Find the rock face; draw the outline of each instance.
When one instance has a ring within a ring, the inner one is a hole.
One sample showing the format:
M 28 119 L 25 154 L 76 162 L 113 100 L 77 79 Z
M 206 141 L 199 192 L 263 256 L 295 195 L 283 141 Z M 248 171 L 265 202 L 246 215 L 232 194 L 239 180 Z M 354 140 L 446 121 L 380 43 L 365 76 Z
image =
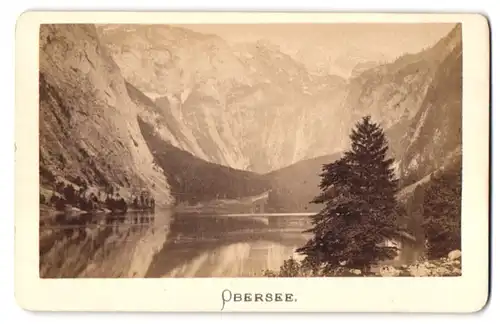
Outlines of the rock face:
M 204 154 L 194 139 L 188 126 L 176 120 L 171 110 L 161 108 L 134 86 L 124 80 L 118 67 L 100 44 L 94 27 L 90 25 L 44 25 L 40 32 L 40 181 L 49 198 L 56 182 L 84 183 L 92 192 L 105 193 L 112 186 L 116 193 L 128 200 L 140 189 L 152 192 L 157 204 L 172 204 L 174 194 L 177 201 L 213 199 L 217 197 L 237 197 L 260 193 L 268 188 L 265 181 L 250 173 L 210 163 L 197 157 Z M 153 129 L 152 133 L 145 133 L 145 129 Z
M 440 64 L 437 68 L 423 102 L 416 114 L 409 124 L 405 135 L 400 141 L 401 147 L 405 148 L 402 152 L 401 163 L 402 177 L 406 179 L 407 184 L 417 181 L 434 171 L 455 162 L 461 156 L 462 136 L 462 55 L 461 29 L 457 26 L 444 40 L 437 44 L 437 48 L 442 48 Z
M 167 204 L 172 201 L 167 181 L 163 173 L 153 165 L 153 157 L 141 135 L 136 116 L 144 110 L 131 100 L 118 67 L 100 44 L 94 27 L 90 25 L 41 25 L 40 37 L 40 170 L 42 187 L 53 182 L 57 178 L 72 182 L 79 177 L 89 184 L 101 187 L 113 186 L 126 192 L 134 188 L 146 188 L 154 193 L 157 202 Z
M 155 99 L 155 103 L 170 114 L 188 140 L 184 146 L 177 146 L 203 159 L 231 167 L 261 172 L 268 172 L 307 158 L 333 153 L 340 142 L 339 138 L 331 135 L 332 128 L 342 123 L 341 113 L 345 92 L 345 80 L 334 75 L 320 76 L 310 74 L 304 66 L 284 53 L 276 46 L 264 41 L 240 45 L 231 45 L 217 36 L 200 34 L 181 28 L 169 26 L 120 26 L 99 27 L 101 37 L 128 81 L 140 90 Z
M 461 251 L 459 250 L 456 250 L 449 252 L 448 257 L 449 260 L 455 260 L 461 258 Z
M 409 265 L 405 265 L 397 267 L 391 266 L 383 266 L 376 275 L 379 275 L 383 277 L 399 277 L 403 276 L 420 277 L 439 276 L 437 277 L 448 276 L 461 276 L 461 264 L 459 260 L 453 260 L 444 258 L 444 259 L 423 262 Z
M 450 33 L 433 47 L 426 51 L 428 57 L 435 59 L 431 62 L 437 62 L 435 72 L 421 105 L 412 119 L 407 122 L 396 124 L 389 132 L 398 162 L 398 167 L 402 189 L 399 194 L 400 201 L 404 202 L 412 209 L 410 223 L 412 223 L 416 233 L 421 232 L 422 216 L 424 204 L 423 196 L 419 198 L 416 190 L 424 191 L 434 183 L 433 177 L 443 173 L 449 173 L 455 177 L 461 174 L 462 163 L 461 159 L 462 153 L 462 56 L 461 28 L 458 24 Z M 447 184 L 456 187 L 455 183 L 462 183 L 459 177 Z M 458 197 L 454 197 L 454 201 L 459 202 L 461 198 L 458 192 Z M 460 204 L 455 208 L 460 210 Z

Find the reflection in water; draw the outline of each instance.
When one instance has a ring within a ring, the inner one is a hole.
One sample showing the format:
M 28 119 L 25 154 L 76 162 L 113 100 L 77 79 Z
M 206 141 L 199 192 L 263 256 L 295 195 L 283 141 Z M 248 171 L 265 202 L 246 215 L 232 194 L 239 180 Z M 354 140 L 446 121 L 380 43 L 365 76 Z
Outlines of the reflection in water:
M 155 215 L 135 212 L 122 215 L 82 215 L 75 217 L 62 215 L 43 222 L 40 227 L 40 276 L 45 278 L 104 277 L 143 277 L 152 258 L 163 245 L 168 234 L 168 224 L 171 220 L 171 213 L 163 210 L 160 215 Z
M 265 269 L 277 270 L 285 259 L 293 255 L 296 248 L 304 243 L 308 237 L 301 232 L 309 227 L 308 218 L 304 216 L 262 217 L 230 217 L 207 215 L 174 214 L 170 211 L 164 210 L 154 214 L 130 213 L 119 215 L 82 215 L 75 217 L 64 215 L 51 218 L 43 218 L 44 222 L 40 224 L 40 275 L 47 278 L 70 277 L 225 277 L 260 276 Z
M 164 247 L 155 257 L 146 275 L 148 277 L 237 277 L 260 276 L 265 269 L 278 270 L 284 260 L 293 255 L 296 248 L 305 243 L 308 237 L 301 232 L 310 226 L 307 216 L 295 217 L 286 216 L 280 217 L 235 217 L 176 215 L 171 225 L 170 235 Z
M 254 242 L 235 243 L 218 247 L 199 255 L 192 259 L 182 260 L 182 256 L 169 266 L 168 262 L 163 264 L 166 271 L 163 275 L 151 269 L 147 276 L 156 277 L 162 276 L 167 277 L 243 277 L 260 276 L 265 269 L 278 270 L 282 264 L 283 260 L 293 255 L 296 247 L 288 246 L 283 244 L 267 241 L 258 241 Z M 164 259 L 168 259 L 168 254 L 166 254 Z

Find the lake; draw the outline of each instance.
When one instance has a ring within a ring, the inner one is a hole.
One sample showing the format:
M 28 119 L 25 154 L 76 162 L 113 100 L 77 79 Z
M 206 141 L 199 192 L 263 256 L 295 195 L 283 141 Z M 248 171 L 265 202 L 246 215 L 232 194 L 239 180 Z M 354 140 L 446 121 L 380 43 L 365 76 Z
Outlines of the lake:
M 306 242 L 308 235 L 301 232 L 310 227 L 309 217 L 305 215 L 282 214 L 264 215 L 219 215 L 211 213 L 200 214 L 194 213 L 175 213 L 170 210 L 160 210 L 153 213 L 131 212 L 121 215 L 81 215 L 77 216 L 61 215 L 44 220 L 40 225 L 40 276 L 46 278 L 63 278 L 86 277 L 102 278 L 119 277 L 238 277 L 261 276 L 264 269 L 278 270 L 283 261 L 293 255 L 295 250 Z

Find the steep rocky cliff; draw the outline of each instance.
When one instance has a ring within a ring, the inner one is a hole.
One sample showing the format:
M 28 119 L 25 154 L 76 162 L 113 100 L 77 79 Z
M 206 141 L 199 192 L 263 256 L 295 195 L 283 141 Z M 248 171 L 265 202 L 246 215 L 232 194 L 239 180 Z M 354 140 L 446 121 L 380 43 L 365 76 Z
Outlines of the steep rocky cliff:
M 401 158 L 402 179 L 408 184 L 421 179 L 433 171 L 441 168 L 445 168 L 459 159 L 462 153 L 462 55 L 461 34 L 460 27 L 456 27 L 445 40 L 449 41 L 445 50 L 441 53 L 443 58 L 436 70 L 431 83 L 422 104 L 414 117 L 409 124 L 405 136 L 399 141 L 404 149 Z
M 124 80 L 118 67 L 100 44 L 94 26 L 90 25 L 59 25 L 42 25 L 40 32 L 40 66 L 39 70 L 40 98 L 40 179 L 42 187 L 51 187 L 56 180 L 74 182 L 79 178 L 89 186 L 105 188 L 113 186 L 126 196 L 131 190 L 146 189 L 152 192 L 158 202 L 167 204 L 172 201 L 167 181 L 163 173 L 153 165 L 153 157 L 141 134 L 136 117 L 145 109 L 135 104 L 129 97 Z

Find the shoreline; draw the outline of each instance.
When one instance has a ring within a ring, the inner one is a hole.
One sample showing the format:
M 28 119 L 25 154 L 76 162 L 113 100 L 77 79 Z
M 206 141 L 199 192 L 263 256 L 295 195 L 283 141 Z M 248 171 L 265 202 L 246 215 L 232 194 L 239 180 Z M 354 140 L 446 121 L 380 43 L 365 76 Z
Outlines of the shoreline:
M 104 214 L 115 215 L 125 214 L 133 212 L 150 212 L 154 214 L 155 210 L 147 209 L 127 209 L 126 211 L 120 210 L 115 210 L 115 211 L 105 208 L 89 211 L 82 210 L 78 208 L 74 207 L 69 207 L 65 210 L 58 210 L 54 207 L 40 204 L 39 210 L 40 212 L 40 219 L 45 218 L 50 218 L 55 217 L 61 215 L 67 215 L 71 217 L 75 217 L 83 215 L 100 215 Z

